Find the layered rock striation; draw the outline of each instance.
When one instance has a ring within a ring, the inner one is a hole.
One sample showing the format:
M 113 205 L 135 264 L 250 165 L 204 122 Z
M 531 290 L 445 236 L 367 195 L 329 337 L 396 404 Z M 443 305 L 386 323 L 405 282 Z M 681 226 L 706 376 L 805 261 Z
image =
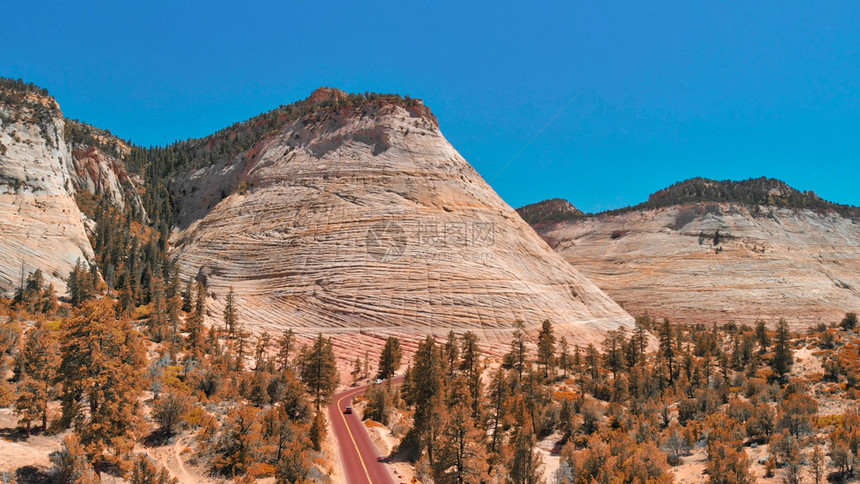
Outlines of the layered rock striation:
M 64 120 L 57 104 L 47 93 L 32 86 L 3 83 L 0 87 L 0 292 L 8 295 L 21 284 L 22 271 L 26 274 L 41 268 L 46 280 L 61 292 L 65 289 L 64 279 L 78 260 L 92 257 L 92 250 L 84 228 L 84 218 L 74 200 L 75 189 L 72 181 L 73 163 L 64 141 Z
M 522 320 L 533 337 L 545 318 L 555 323 L 557 335 L 574 342 L 600 342 L 605 331 L 630 325 L 633 319 L 610 298 L 552 251 L 495 192 L 444 138 L 433 115 L 420 101 L 388 97 L 345 102 L 346 94 L 324 88 L 299 105 L 301 116 L 281 119 L 281 124 L 254 142 L 247 150 L 214 160 L 210 166 L 189 169 L 176 175 L 171 187 L 181 209 L 178 219 L 183 230 L 175 238 L 175 254 L 185 274 L 206 280 L 212 324 L 218 324 L 226 293 L 233 287 L 240 303 L 242 322 L 251 329 L 275 332 L 291 327 L 299 332 L 383 336 L 391 334 L 415 338 L 428 334 L 475 331 L 489 346 L 506 347 L 516 320 Z
M 854 207 L 828 205 L 810 193 L 793 192 L 784 185 L 767 187 L 757 199 L 765 204 L 711 201 L 692 202 L 695 196 L 680 203 L 659 203 L 666 191 L 658 192 L 647 206 L 571 220 L 536 225 L 536 230 L 568 261 L 633 314 L 647 313 L 656 317 L 695 323 L 726 322 L 751 323 L 760 318 L 772 323 L 782 317 L 799 326 L 839 321 L 846 312 L 860 310 L 860 220 L 853 217 Z M 806 202 L 783 203 L 791 197 L 801 201 L 806 196 Z M 803 204 L 814 208 L 791 206 Z

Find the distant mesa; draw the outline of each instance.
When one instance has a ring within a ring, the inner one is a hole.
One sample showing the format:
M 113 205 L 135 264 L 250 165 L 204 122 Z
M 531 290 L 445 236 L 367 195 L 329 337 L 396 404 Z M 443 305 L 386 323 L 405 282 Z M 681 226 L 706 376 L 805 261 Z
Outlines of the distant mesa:
M 641 204 L 607 212 L 533 222 L 534 229 L 569 262 L 635 315 L 647 312 L 652 316 L 694 323 L 729 322 L 752 324 L 758 317 L 772 322 L 783 316 L 793 324 L 805 326 L 842 320 L 843 313 L 860 309 L 860 209 L 823 200 L 812 192 L 802 192 L 777 179 L 761 178 L 738 181 L 720 181 L 694 177 L 658 191 Z

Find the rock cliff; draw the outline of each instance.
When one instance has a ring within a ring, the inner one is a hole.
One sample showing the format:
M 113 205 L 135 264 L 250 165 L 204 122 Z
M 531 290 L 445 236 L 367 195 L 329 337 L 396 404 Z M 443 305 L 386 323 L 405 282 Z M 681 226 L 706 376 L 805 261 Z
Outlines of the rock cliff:
M 124 162 L 131 152 L 131 148 L 128 143 L 112 135 L 109 131 L 105 131 L 75 120 L 66 120 L 65 137 L 73 163 L 72 179 L 78 192 L 87 192 L 105 197 L 115 206 L 122 208 L 129 206 L 134 212 L 143 212 L 143 205 L 137 187 L 144 183 L 141 177 L 128 171 Z
M 535 229 L 569 262 L 636 316 L 646 311 L 653 316 L 688 322 L 752 323 L 759 317 L 771 323 L 784 316 L 791 324 L 804 326 L 841 320 L 845 312 L 860 310 L 860 220 L 853 216 L 856 208 L 825 203 L 812 194 L 794 191 L 783 184 L 756 191 L 761 197 L 752 196 L 753 204 L 725 201 L 745 195 L 711 197 L 701 190 L 687 199 L 662 190 L 643 206 L 572 220 L 538 224 Z M 696 198 L 711 198 L 707 201 L 693 202 Z
M 66 289 L 63 281 L 78 259 L 86 259 L 93 255 L 84 227 L 84 218 L 74 200 L 75 189 L 71 177 L 73 161 L 64 141 L 64 121 L 57 102 L 44 91 L 29 85 L 5 82 L 0 84 L 0 292 L 8 295 L 20 284 L 22 268 L 26 274 L 41 268 L 48 283 L 52 283 L 60 293 Z
M 292 118 L 273 113 L 185 147 L 205 157 L 204 147 L 218 146 L 219 139 L 239 139 L 252 129 L 263 130 L 243 151 L 212 159 L 211 164 L 178 172 L 170 185 L 180 208 L 179 223 L 183 230 L 175 238 L 175 253 L 185 273 L 206 279 L 211 323 L 219 324 L 225 296 L 232 286 L 240 302 L 242 322 L 251 329 L 277 331 L 290 327 L 305 333 L 396 335 L 412 339 L 428 334 L 444 335 L 450 330 L 476 332 L 491 347 L 506 347 L 515 322 L 522 319 L 533 337 L 544 319 L 554 321 L 558 337 L 564 335 L 572 342 L 599 342 L 606 330 L 631 325 L 632 317 L 548 247 L 492 189 L 444 138 L 433 115 L 419 100 L 388 97 L 357 99 L 336 90 L 322 89 L 290 111 L 301 114 Z M 278 119 L 273 128 L 265 119 Z

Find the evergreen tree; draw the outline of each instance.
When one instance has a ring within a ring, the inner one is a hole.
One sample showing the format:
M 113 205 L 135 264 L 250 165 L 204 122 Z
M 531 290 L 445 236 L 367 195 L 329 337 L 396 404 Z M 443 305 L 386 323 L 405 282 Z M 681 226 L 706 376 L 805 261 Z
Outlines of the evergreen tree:
M 524 329 L 524 324 L 521 320 L 515 323 L 515 330 L 512 336 L 510 351 L 504 357 L 505 366 L 512 368 L 516 371 L 516 379 L 517 385 L 521 379 L 524 370 L 527 356 L 526 335 Z
M 188 414 L 191 408 L 191 403 L 189 398 L 172 391 L 160 394 L 153 404 L 152 415 L 153 420 L 159 425 L 159 429 L 167 436 L 173 435 L 174 431 L 185 423 Z
M 165 340 L 170 333 L 166 300 L 164 290 L 163 278 L 157 274 L 151 278 L 151 296 L 150 300 L 151 312 L 148 322 L 148 329 L 150 337 L 154 342 L 161 342 Z
M 551 322 L 548 319 L 543 321 L 541 329 L 538 336 L 537 351 L 537 358 L 538 364 L 542 365 L 544 369 L 544 377 L 548 379 L 550 371 L 554 364 L 555 358 L 555 339 Z
M 85 263 L 78 259 L 67 280 L 68 293 L 70 302 L 73 306 L 77 307 L 86 301 L 92 299 L 95 295 L 95 283 L 92 276 L 85 266 Z
M 317 409 L 331 397 L 339 382 L 339 376 L 334 354 L 331 338 L 325 338 L 319 333 L 312 347 L 303 352 L 300 365 L 301 369 L 300 375 L 302 380 L 308 388 Z
M 260 455 L 263 439 L 258 410 L 251 406 L 241 405 L 231 410 L 224 425 L 224 429 L 213 450 L 216 455 L 212 462 L 215 469 L 227 476 L 244 475 Z
M 770 345 L 770 338 L 767 332 L 767 328 L 765 323 L 762 319 L 757 319 L 755 325 L 755 331 L 756 341 L 758 342 L 760 355 L 766 353 Z
M 41 420 L 43 430 L 47 430 L 47 411 L 48 403 L 55 395 L 54 385 L 60 363 L 59 352 L 59 342 L 55 332 L 51 331 L 44 323 L 39 322 L 28 333 L 23 347 L 17 356 L 17 366 L 21 374 L 18 384 L 19 397 L 15 405 L 15 409 L 24 424 L 29 436 L 31 420 Z
M 495 454 L 500 452 L 503 439 L 501 433 L 506 420 L 507 400 L 509 396 L 509 391 L 505 377 L 505 373 L 503 368 L 499 367 L 493 374 L 489 389 L 489 393 L 488 397 L 489 403 L 488 415 L 489 419 L 487 427 L 490 432 L 490 452 Z
M 353 378 L 353 385 L 357 384 L 358 380 L 361 378 L 362 372 L 362 366 L 360 358 L 356 357 L 351 374 Z
M 109 301 L 87 301 L 64 323 L 61 350 L 61 362 L 58 375 L 62 388 L 63 422 L 74 422 L 79 431 L 81 442 L 91 455 L 98 455 L 105 447 L 113 447 L 118 454 L 130 449 L 138 420 L 137 411 L 139 397 L 143 389 L 142 380 L 146 365 L 145 350 L 139 334 L 127 320 L 116 320 L 114 309 Z M 89 412 L 82 412 L 79 402 L 86 402 Z
M 50 455 L 50 459 L 53 465 L 53 478 L 52 482 L 59 484 L 95 484 L 101 482 L 89 461 L 79 438 L 76 434 L 70 434 L 63 439 L 63 446 L 61 450 Z
M 428 336 L 418 346 L 413 361 L 413 366 L 411 370 L 408 400 L 415 408 L 413 431 L 419 446 L 419 452 L 426 450 L 431 467 L 435 462 L 434 445 L 440 428 L 444 403 L 444 385 L 441 352 L 436 344 L 435 338 Z
M 521 395 L 517 395 L 511 404 L 514 423 L 512 427 L 508 448 L 506 465 L 509 475 L 509 481 L 514 484 L 536 484 L 541 482 L 539 470 L 541 463 L 539 455 L 534 452 L 534 447 L 536 443 L 536 434 L 530 414 Z
M 138 454 L 133 466 L 130 484 L 177 484 L 179 480 L 171 477 L 169 471 L 163 466 L 159 469 L 150 459 L 146 454 Z
M 316 451 L 321 451 L 322 443 L 326 437 L 326 420 L 322 410 L 317 410 L 309 430 L 309 438 L 313 448 Z
M 571 361 L 571 356 L 569 353 L 569 346 L 566 339 L 563 335 L 559 341 L 559 354 L 558 359 L 559 365 L 563 373 L 563 378 L 567 379 L 570 367 Z
M 459 366 L 459 348 L 457 344 L 457 340 L 456 335 L 452 329 L 448 334 L 447 340 L 443 346 L 443 350 L 444 362 L 450 377 L 453 377 Z
M 484 447 L 484 433 L 476 428 L 471 416 L 472 410 L 471 403 L 467 397 L 446 412 L 439 434 L 437 458 L 434 468 L 434 482 L 441 484 L 465 484 L 481 482 L 485 479 L 487 472 L 487 462 Z
M 223 316 L 226 329 L 229 335 L 234 335 L 234 331 L 238 320 L 237 317 L 237 312 L 233 288 L 230 287 L 226 300 Z
M 672 328 L 668 318 L 664 318 L 664 321 L 660 329 L 659 337 L 660 343 L 660 349 L 661 355 L 666 365 L 668 383 L 670 386 L 674 384 L 676 375 L 675 370 L 675 348 Z
M 772 369 L 779 377 L 783 382 L 790 371 L 793 363 L 793 357 L 790 345 L 790 335 L 788 325 L 785 319 L 780 319 L 777 325 L 776 337 L 774 343 L 774 354 L 772 362 Z
M 377 378 L 382 379 L 388 379 L 394 376 L 394 375 L 401 365 L 402 355 L 400 340 L 393 336 L 389 336 L 387 339 L 379 358 L 379 368 Z
M 853 312 L 850 312 L 845 315 L 840 324 L 840 326 L 846 331 L 852 331 L 857 327 L 858 323 L 858 318 L 857 314 Z
M 480 422 L 482 413 L 482 391 L 481 376 L 482 372 L 481 351 L 477 344 L 477 336 L 470 331 L 463 334 L 461 341 L 461 359 L 459 369 L 465 373 L 465 378 L 472 403 L 472 419 L 476 422 Z
M 290 365 L 290 357 L 294 344 L 294 334 L 292 329 L 286 329 L 278 343 L 278 351 L 277 356 L 278 370 L 283 371 L 289 369 Z

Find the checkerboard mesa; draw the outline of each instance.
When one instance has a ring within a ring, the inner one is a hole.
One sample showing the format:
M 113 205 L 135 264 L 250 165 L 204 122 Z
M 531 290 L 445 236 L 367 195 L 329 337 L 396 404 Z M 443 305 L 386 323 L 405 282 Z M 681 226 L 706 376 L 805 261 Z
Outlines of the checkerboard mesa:
M 168 181 L 179 208 L 177 219 L 181 230 L 174 238 L 175 253 L 186 276 L 204 279 L 210 297 L 207 302 L 213 323 L 218 323 L 228 289 L 234 288 L 243 325 L 249 329 L 275 331 L 288 327 L 309 333 L 322 332 L 349 337 L 356 334 L 420 338 L 429 333 L 445 336 L 449 330 L 477 332 L 489 346 L 506 347 L 517 320 L 525 321 L 527 330 L 536 334 L 543 320 L 550 319 L 571 342 L 599 342 L 605 331 L 633 323 L 630 316 L 558 255 L 503 201 L 442 135 L 435 117 L 419 99 L 377 94 L 354 95 L 327 88 L 316 91 L 310 98 L 223 130 L 208 138 L 184 142 L 192 155 L 181 168 L 171 170 Z M 242 140 L 225 149 L 213 148 L 230 139 Z M 365 352 L 343 343 L 342 352 Z

